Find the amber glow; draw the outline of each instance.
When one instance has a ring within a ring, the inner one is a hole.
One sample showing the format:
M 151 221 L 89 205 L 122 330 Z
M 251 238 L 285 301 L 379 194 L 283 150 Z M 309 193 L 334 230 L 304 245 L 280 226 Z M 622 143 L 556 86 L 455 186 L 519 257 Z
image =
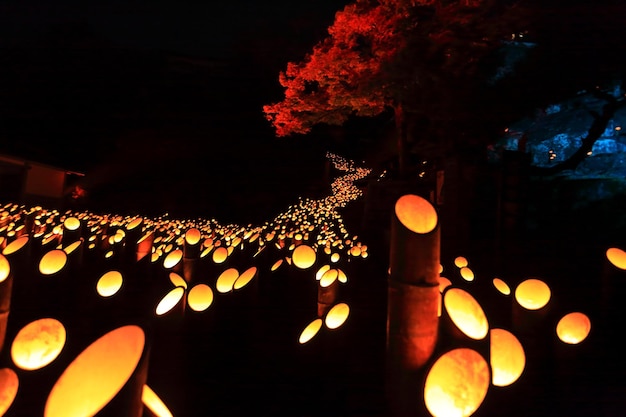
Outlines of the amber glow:
M 108 297 L 112 296 L 117 293 L 120 289 L 123 283 L 123 279 L 122 274 L 118 271 L 113 270 L 107 272 L 101 276 L 97 282 L 96 286 L 96 290 L 99 295 L 103 297 Z
M 492 381 L 493 385 L 502 387 L 510 385 L 519 379 L 525 367 L 526 361 L 524 349 L 517 337 L 506 329 L 495 328 L 490 330 L 490 361 L 492 369 Z
M 224 262 L 225 262 L 229 255 L 228 249 L 222 246 L 215 249 L 212 256 L 213 263 L 220 264 Z
M 239 276 L 236 280 L 233 285 L 233 288 L 236 290 L 240 289 L 247 285 L 256 275 L 257 273 L 257 268 L 253 266 L 249 268 L 245 271 L 239 275 Z
M 467 266 L 465 267 L 460 268 L 460 271 L 461 277 L 467 281 L 473 281 L 474 279 L 474 274 L 472 270 L 468 267 Z
M 173 417 L 173 416 L 169 409 L 152 389 L 146 384 L 144 384 L 142 392 L 142 401 L 144 405 L 148 408 L 155 417 Z
M 157 306 L 155 312 L 159 316 L 165 314 L 172 310 L 180 301 L 184 297 L 185 289 L 181 287 L 176 287 L 168 292 L 160 301 Z
M 4 255 L 0 254 L 0 282 L 4 281 L 9 277 L 10 273 L 10 265 L 7 259 Z
M 199 243 L 201 238 L 201 233 L 199 229 L 197 228 L 190 228 L 185 234 L 185 242 L 191 245 L 194 245 Z
M 550 301 L 551 293 L 549 286 L 544 282 L 538 279 L 530 278 L 520 283 L 515 290 L 515 298 L 521 306 L 529 310 L 538 310 L 545 306 Z
M 508 284 L 501 279 L 499 278 L 493 278 L 492 282 L 494 286 L 498 291 L 504 295 L 508 295 L 507 296 L 511 294 L 511 290 Z
M 173 251 L 169 253 L 168 253 L 163 262 L 163 264 L 164 268 L 169 269 L 170 269 L 177 265 L 181 260 L 183 256 L 183 252 L 181 249 L 177 249 Z
M 326 264 L 321 267 L 320 267 L 316 273 L 316 280 L 318 280 L 319 281 L 326 272 L 330 269 L 330 265 Z
M 235 268 L 229 268 L 224 270 L 217 279 L 216 284 L 216 290 L 221 293 L 227 293 L 233 290 L 234 284 L 236 280 L 237 280 L 239 276 L 239 271 Z
M 62 323 L 55 319 L 51 318 L 44 318 L 32 322 L 23 327 L 18 333 L 14 339 L 11 346 L 11 355 L 13 362 L 18 368 L 26 370 L 33 370 L 43 368 L 54 360 L 59 355 L 65 344 L 66 338 L 66 332 Z
M 558 338 L 563 342 L 569 344 L 576 344 L 580 343 L 586 339 L 591 329 L 591 321 L 586 314 L 579 312 L 571 312 L 562 317 L 557 324 L 556 331 Z
M 398 199 L 395 205 L 395 213 L 399 221 L 408 229 L 416 233 L 424 234 L 433 231 L 437 224 L 438 217 L 435 209 L 429 201 L 417 195 L 409 194 L 403 196 Z
M 12 369 L 8 368 L 2 368 L 0 371 L 0 415 L 4 416 L 6 412 L 12 404 L 17 394 L 19 386 L 19 380 L 17 374 Z
M 304 344 L 311 340 L 318 333 L 322 326 L 323 322 L 321 318 L 317 318 L 307 325 L 300 335 L 299 340 L 299 344 Z
M 51 275 L 56 273 L 60 271 L 65 265 L 67 261 L 67 256 L 66 252 L 60 249 L 53 249 L 45 254 L 41 259 L 39 265 L 39 271 L 44 275 Z
M 275 271 L 276 270 L 282 265 L 283 261 L 283 259 L 279 259 L 272 265 L 271 270 L 271 271 Z
M 467 417 L 472 415 L 481 405 L 489 388 L 490 376 L 488 364 L 478 352 L 467 348 L 459 348 L 448 352 L 438 358 L 427 374 L 424 389 L 424 399 L 426 407 L 433 417 Z
M 465 257 L 461 256 L 459 256 L 455 258 L 454 263 L 458 268 L 462 268 L 468 266 L 468 261 Z
M 99 338 L 79 354 L 63 372 L 52 388 L 45 405 L 44 417 L 80 417 L 96 415 L 119 392 L 136 368 L 141 358 L 144 349 L 145 337 L 143 330 L 139 327 L 134 325 L 128 325 L 116 329 Z
M 609 248 L 606 252 L 606 257 L 612 264 L 618 268 L 626 270 L 626 251 L 615 247 Z
M 68 230 L 75 231 L 76 229 L 77 231 L 80 226 L 80 221 L 78 218 L 71 216 L 73 217 L 69 217 L 64 221 L 63 226 Z
M 326 316 L 325 321 L 326 326 L 330 329 L 335 329 L 341 326 L 347 320 L 350 311 L 349 306 L 345 303 L 339 303 L 332 307 L 328 312 Z
M 459 288 L 449 288 L 444 294 L 444 306 L 449 316 L 459 330 L 469 337 L 476 340 L 480 340 L 486 337 L 489 329 L 488 321 L 482 308 L 478 302 L 467 292 Z
M 7 245 L 3 250 L 2 254 L 9 256 L 18 251 L 23 247 L 24 247 L 29 240 L 29 238 L 26 234 L 17 238 Z
M 306 269 L 310 267 L 315 263 L 316 259 L 316 254 L 315 250 L 311 247 L 305 244 L 301 244 L 294 249 L 292 254 L 292 258 L 293 264 L 297 267 L 301 269 Z
M 64 248 L 63 250 L 68 254 L 70 254 L 74 251 L 81 245 L 83 241 L 81 240 L 77 240 L 72 243 Z
M 452 285 L 451 280 L 446 277 L 440 276 L 439 279 L 439 289 L 442 294 L 446 288 Z
M 173 285 L 178 287 L 178 286 L 182 287 L 186 289 L 187 287 L 187 283 L 183 277 L 178 274 L 172 271 L 169 275 L 169 279 L 170 281 Z
M 322 276 L 320 280 L 320 286 L 323 287 L 327 287 L 331 285 L 338 277 L 338 270 L 336 269 L 329 269 L 329 270 L 325 272 Z
M 189 291 L 187 300 L 189 307 L 193 310 L 198 312 L 205 311 L 212 304 L 214 296 L 212 289 L 208 285 L 204 284 L 198 284 L 193 287 Z

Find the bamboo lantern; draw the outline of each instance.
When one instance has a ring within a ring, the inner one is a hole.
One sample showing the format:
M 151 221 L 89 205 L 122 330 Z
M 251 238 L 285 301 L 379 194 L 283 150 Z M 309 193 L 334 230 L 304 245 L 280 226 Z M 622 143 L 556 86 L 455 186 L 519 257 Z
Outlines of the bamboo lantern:
M 96 284 L 96 290 L 99 296 L 106 298 L 110 297 L 118 293 L 121 288 L 123 284 L 123 277 L 120 272 L 115 270 L 111 270 L 102 275 L 98 280 Z
M 551 291 L 549 286 L 541 280 L 534 278 L 529 278 L 520 283 L 515 290 L 515 298 L 520 306 L 528 310 L 537 310 L 541 309 L 547 305 L 551 296 Z
M 459 348 L 447 352 L 438 358 L 428 372 L 425 382 L 423 396 L 426 407 L 433 417 L 469 417 L 480 407 L 486 396 L 490 382 L 490 375 L 489 366 L 484 358 L 476 351 L 466 348 Z
M 183 257 L 183 251 L 180 249 L 175 249 L 167 254 L 163 262 L 163 267 L 168 270 L 171 270 L 178 273 L 182 273 L 182 269 L 183 269 L 181 261 Z
M 15 371 L 9 368 L 2 368 L 0 371 L 0 415 L 4 416 L 11 406 L 16 398 L 19 386 L 19 379 Z
M 8 319 L 10 311 L 12 294 L 13 278 L 11 271 L 10 263 L 4 255 L 0 254 L 0 352 L 2 349 L 4 344 L 8 323 Z
M 142 392 L 142 401 L 145 407 L 146 407 L 144 411 L 148 413 L 148 417 L 173 417 L 173 415 L 169 409 L 166 405 L 161 399 L 148 385 L 144 385 Z
M 28 324 L 19 330 L 12 343 L 11 348 L 11 357 L 14 364 L 19 368 L 25 370 L 36 370 L 46 366 L 56 359 L 61 352 L 65 345 L 66 339 L 66 332 L 65 328 L 61 322 L 53 318 L 42 318 Z
M 607 249 L 606 254 L 607 259 L 616 267 L 623 270 L 626 270 L 626 251 L 615 247 Z
M 556 328 L 557 337 L 564 343 L 569 344 L 578 344 L 584 341 L 590 333 L 591 327 L 591 322 L 588 316 L 580 312 L 572 312 L 563 316 L 558 322 Z
M 314 265 L 316 260 L 316 252 L 311 246 L 304 244 L 300 244 L 293 250 L 292 254 L 292 258 L 293 264 L 297 267 L 301 269 L 307 269 Z
M 490 330 L 490 362 L 492 370 L 492 382 L 494 386 L 502 387 L 509 386 L 520 378 L 525 368 L 526 362 L 526 358 L 522 344 L 520 342 L 514 334 L 507 330 L 499 328 L 494 328 Z
M 201 231 L 197 228 L 191 228 L 184 234 L 183 249 L 183 275 L 186 281 L 190 283 L 196 281 L 197 269 L 199 259 L 201 244 Z
M 213 302 L 214 296 L 212 289 L 206 284 L 201 283 L 195 285 L 190 289 L 187 297 L 187 301 L 189 306 L 193 311 L 200 312 L 204 311 L 210 307 Z
M 67 245 L 77 240 L 81 237 L 82 231 L 82 225 L 81 220 L 74 216 L 70 216 L 65 219 L 63 223 L 63 227 L 62 240 L 63 244 Z
M 482 308 L 473 296 L 463 289 L 452 287 L 448 287 L 443 295 L 443 303 L 447 314 L 456 328 L 466 336 L 474 340 L 483 340 L 487 335 L 489 330 L 489 326 L 487 318 Z M 455 333 L 452 329 L 451 333 Z
M 242 273 L 238 277 L 235 281 L 233 285 L 233 290 L 239 290 L 247 285 L 256 277 L 257 273 L 257 267 L 253 266 L 247 269 Z
M 305 344 L 315 337 L 321 328 L 324 321 L 320 318 L 316 318 L 305 327 L 301 333 L 299 337 L 299 344 Z
M 110 331 L 92 343 L 77 356 L 66 368 L 52 387 L 45 404 L 44 417 L 114 416 L 119 417 L 141 417 L 143 411 L 142 394 L 147 376 L 149 350 L 146 343 L 146 335 L 140 326 L 126 325 Z
M 175 287 L 168 292 L 159 302 L 156 307 L 155 312 L 156 316 L 174 315 L 174 312 L 179 312 L 182 314 L 184 310 L 184 302 L 181 302 L 185 295 L 185 288 L 181 287 Z M 175 308 L 178 306 L 178 309 Z
M 344 303 L 339 303 L 332 307 L 325 316 L 324 323 L 328 329 L 336 329 L 343 325 L 347 319 L 349 315 L 350 311 L 348 304 Z

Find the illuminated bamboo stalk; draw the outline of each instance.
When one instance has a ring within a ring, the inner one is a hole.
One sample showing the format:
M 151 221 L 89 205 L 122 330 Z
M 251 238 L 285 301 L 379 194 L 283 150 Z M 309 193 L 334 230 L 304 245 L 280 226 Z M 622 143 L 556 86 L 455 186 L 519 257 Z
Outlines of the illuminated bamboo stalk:
M 416 392 L 421 384 L 421 371 L 433 355 L 437 341 L 439 320 L 438 315 L 441 294 L 439 290 L 440 240 L 439 224 L 436 210 L 429 201 L 416 195 L 408 194 L 397 199 L 391 225 L 390 266 L 388 281 L 387 339 L 387 390 L 391 411 L 395 415 L 414 415 L 418 408 L 418 396 Z

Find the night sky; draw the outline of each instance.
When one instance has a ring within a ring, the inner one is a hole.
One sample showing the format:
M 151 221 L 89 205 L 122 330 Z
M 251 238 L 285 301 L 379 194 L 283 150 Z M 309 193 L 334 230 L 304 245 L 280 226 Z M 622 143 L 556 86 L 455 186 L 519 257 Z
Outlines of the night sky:
M 327 144 L 310 138 L 277 139 L 262 113 L 262 106 L 282 98 L 277 74 L 290 61 L 299 60 L 322 36 L 346 1 L 265 1 L 245 0 L 222 2 L 178 1 L 30 1 L 5 1 L 0 4 L 0 151 L 87 173 L 83 183 L 91 193 L 91 202 L 105 209 L 137 212 L 148 215 L 170 210 L 188 216 L 212 214 L 236 218 L 243 212 L 256 222 L 314 188 L 318 192 Z M 121 203 L 119 192 L 132 194 L 132 201 Z

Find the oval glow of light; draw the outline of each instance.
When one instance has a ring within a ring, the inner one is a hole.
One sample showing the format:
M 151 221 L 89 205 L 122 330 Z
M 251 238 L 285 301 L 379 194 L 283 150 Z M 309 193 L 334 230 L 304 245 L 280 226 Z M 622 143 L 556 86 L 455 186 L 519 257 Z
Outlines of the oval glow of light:
M 467 281 L 473 281 L 474 279 L 474 274 L 472 270 L 468 267 L 464 267 L 460 268 L 460 273 L 461 277 Z
M 6 255 L 10 255 L 18 251 L 22 248 L 28 243 L 29 239 L 28 235 L 23 235 L 14 240 L 10 243 L 3 249 L 2 254 Z
M 441 293 L 448 287 L 452 285 L 451 280 L 446 277 L 440 276 L 439 279 L 439 289 Z
M 51 275 L 56 273 L 60 271 L 65 265 L 67 261 L 67 256 L 66 252 L 60 249 L 53 249 L 45 254 L 41 259 L 39 265 L 39 271 L 44 275 Z
M 338 276 L 337 279 L 342 283 L 347 283 L 347 276 L 344 271 L 338 268 L 337 269 Z
M 77 230 L 80 226 L 80 221 L 78 218 L 71 216 L 73 217 L 70 217 L 66 218 L 63 224 L 64 228 L 65 228 L 72 231 Z
M 276 270 L 282 265 L 283 261 L 283 259 L 279 259 L 272 265 L 271 270 L 271 271 L 275 271 Z
M 245 271 L 239 275 L 239 276 L 236 280 L 233 285 L 233 289 L 237 290 L 242 288 L 246 285 L 255 277 L 257 272 L 257 268 L 253 266 L 249 268 Z
M 336 269 L 329 269 L 329 270 L 325 272 L 322 276 L 320 280 L 320 286 L 324 288 L 330 286 L 338 277 L 338 270 Z
M 186 290 L 182 287 L 176 287 L 168 292 L 160 301 L 157 306 L 155 312 L 159 316 L 165 314 L 174 308 L 183 297 Z
M 301 244 L 294 249 L 292 254 L 292 258 L 293 264 L 297 267 L 301 269 L 306 269 L 310 267 L 315 263 L 316 259 L 316 251 L 310 246 L 305 244 Z
M 225 247 L 221 246 L 216 248 L 213 252 L 212 257 L 213 262 L 217 264 L 221 264 L 221 263 L 225 262 L 229 255 L 228 249 Z
M 465 257 L 461 256 L 459 256 L 455 258 L 454 263 L 458 268 L 462 268 L 468 266 L 468 261 Z
M 510 295 L 511 291 L 511 290 L 507 283 L 502 280 L 503 279 L 497 278 L 493 278 L 492 282 L 494 286 L 498 291 L 504 295 Z
M 544 282 L 538 279 L 530 278 L 520 283 L 515 290 L 515 298 L 521 306 L 529 310 L 538 310 L 545 306 L 550 301 L 551 293 L 549 286 Z
M 216 288 L 218 292 L 222 293 L 226 293 L 232 291 L 235 282 L 239 276 L 239 271 L 235 268 L 228 268 L 221 273 L 217 279 L 216 284 Z
M 501 387 L 510 385 L 519 379 L 525 367 L 526 361 L 524 349 L 516 336 L 507 330 L 498 328 L 495 328 L 490 330 L 490 360 L 492 371 L 492 381 L 493 385 Z
M 334 306 L 328 311 L 326 316 L 325 321 L 326 326 L 330 329 L 335 329 L 341 326 L 347 319 L 350 311 L 349 306 L 345 303 L 339 303 Z
M 177 287 L 179 286 L 185 288 L 186 290 L 187 286 L 187 283 L 183 277 L 178 274 L 172 271 L 169 275 L 169 279 L 172 284 Z
M 212 304 L 214 296 L 212 289 L 208 285 L 200 283 L 196 285 L 189 290 L 187 302 L 190 308 L 195 311 L 200 312 L 205 310 Z
M 177 249 L 173 251 L 169 253 L 168 253 L 163 262 L 163 267 L 167 269 L 170 269 L 177 265 L 181 260 L 183 256 L 183 252 L 181 249 Z
M 10 264 L 7 259 L 4 255 L 0 254 L 0 282 L 4 281 L 9 277 L 10 273 Z
M 626 251 L 618 248 L 612 247 L 614 248 L 609 248 L 606 252 L 606 256 L 609 261 L 618 268 L 626 270 Z
M 80 417 L 96 415 L 117 394 L 134 372 L 141 358 L 145 343 L 145 334 L 139 326 L 133 325 L 127 325 L 113 330 L 96 340 L 78 355 L 63 372 L 52 388 L 45 405 L 44 417 Z
M 318 280 L 319 281 L 326 272 L 330 269 L 330 265 L 328 264 L 326 264 L 321 267 L 320 267 L 316 273 L 316 280 Z
M 411 194 L 408 194 L 401 197 L 396 201 L 395 208 L 395 213 L 399 221 L 407 228 L 416 233 L 423 234 L 431 232 L 437 225 L 438 217 L 435 209 L 429 201 L 419 196 Z
M 319 331 L 323 323 L 322 319 L 318 318 L 307 325 L 300 335 L 299 340 L 299 344 L 304 344 L 311 340 Z
M 490 381 L 489 367 L 484 358 L 477 352 L 468 348 L 459 348 L 447 352 L 437 359 L 429 371 L 425 381 L 424 390 L 424 399 L 426 407 L 433 417 L 467 417 L 472 415 L 481 405 L 486 395 Z
M 185 240 L 188 244 L 193 245 L 198 244 L 201 238 L 201 233 L 199 229 L 195 228 L 190 228 L 185 234 Z
M 151 412 L 155 417 L 173 417 L 172 413 L 168 408 L 158 396 L 148 385 L 144 384 L 142 391 L 142 402 Z
M 143 220 L 141 217 L 137 217 L 127 224 L 126 227 L 127 230 L 132 230 L 136 228 L 141 224 Z
M 66 338 L 66 331 L 62 323 L 55 319 L 51 318 L 44 318 L 32 322 L 21 328 L 13 340 L 11 347 L 11 356 L 15 365 L 21 369 L 28 370 L 36 370 L 44 367 L 53 361 L 59 355 L 65 344 Z
M 62 249 L 68 254 L 70 254 L 80 246 L 83 242 L 82 240 L 77 240 L 72 243 L 64 248 Z
M 472 339 L 479 340 L 483 339 L 488 333 L 489 327 L 487 319 L 483 310 L 479 303 L 467 292 L 459 288 L 449 288 L 444 294 L 444 306 L 449 316 L 459 330 Z
M 0 386 L 1 390 L 0 401 L 0 415 L 4 416 L 6 412 L 12 404 L 17 394 L 18 389 L 19 385 L 19 380 L 17 374 L 12 369 L 8 368 L 0 369 Z
M 579 312 L 573 312 L 567 314 L 561 318 L 557 324 L 556 329 L 557 335 L 562 342 L 569 344 L 576 344 L 580 343 L 586 339 L 591 329 L 591 322 L 586 314 Z
M 108 297 L 112 296 L 118 292 L 121 287 L 123 283 L 123 279 L 122 274 L 118 271 L 113 270 L 107 272 L 101 276 L 97 282 L 96 286 L 96 290 L 99 295 L 103 297 Z

